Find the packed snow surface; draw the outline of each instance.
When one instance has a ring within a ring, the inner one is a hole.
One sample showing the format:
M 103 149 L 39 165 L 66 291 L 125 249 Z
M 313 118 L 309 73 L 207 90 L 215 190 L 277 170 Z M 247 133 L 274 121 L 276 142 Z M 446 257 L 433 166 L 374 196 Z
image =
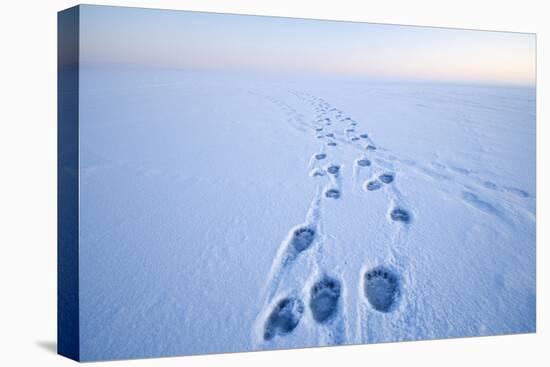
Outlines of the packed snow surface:
M 80 306 L 81 358 L 89 360 L 226 352 L 535 332 L 535 90 L 527 88 L 387 82 L 330 78 L 284 77 L 139 69 L 84 65 L 80 73 Z

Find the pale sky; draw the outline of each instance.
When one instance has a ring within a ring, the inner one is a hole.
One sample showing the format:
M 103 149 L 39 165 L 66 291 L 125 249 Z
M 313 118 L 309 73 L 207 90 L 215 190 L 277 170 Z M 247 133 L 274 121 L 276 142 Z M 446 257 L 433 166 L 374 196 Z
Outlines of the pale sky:
M 106 7 L 83 5 L 80 13 L 81 62 L 92 63 L 127 64 L 139 66 L 176 68 L 182 69 L 271 73 L 340 75 L 348 77 L 400 80 L 453 82 L 484 84 L 535 85 L 535 71 L 536 43 L 534 34 L 467 30 L 333 21 L 308 20 L 300 19 L 114 7 Z

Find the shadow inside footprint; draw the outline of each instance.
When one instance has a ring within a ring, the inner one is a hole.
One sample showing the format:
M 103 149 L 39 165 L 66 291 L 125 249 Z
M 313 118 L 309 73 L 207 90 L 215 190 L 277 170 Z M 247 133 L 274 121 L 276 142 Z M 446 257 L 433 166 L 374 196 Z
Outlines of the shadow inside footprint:
M 376 180 L 368 182 L 367 181 L 365 188 L 369 191 L 374 191 L 380 189 L 382 185 L 380 181 Z
M 287 297 L 279 301 L 269 316 L 265 325 L 264 340 L 270 340 L 277 335 L 286 335 L 293 331 L 299 323 L 302 317 L 304 310 L 304 304 L 300 299 L 293 297 Z
M 335 142 L 328 142 L 327 145 L 330 146 L 335 146 L 338 144 Z
M 463 199 L 468 203 L 480 210 L 488 213 L 497 215 L 500 213 L 499 212 L 496 207 L 491 204 L 488 202 L 483 200 L 475 194 L 471 192 L 464 191 L 462 195 Z
M 380 181 L 381 181 L 386 184 L 392 183 L 394 179 L 394 175 L 389 173 L 385 174 L 383 174 L 379 176 Z
M 529 193 L 527 191 L 520 189 L 512 187 L 504 187 L 504 190 L 508 192 L 512 193 L 518 196 L 523 198 L 527 198 L 529 197 Z
M 407 223 L 409 223 L 411 219 L 410 214 L 404 209 L 399 208 L 395 208 L 390 212 L 390 216 L 392 220 Z
M 366 150 L 371 151 L 377 150 L 376 149 L 376 147 L 372 145 L 367 145 Z
M 357 165 L 363 167 L 367 167 L 371 165 L 371 161 L 369 159 L 365 158 L 363 159 L 357 160 Z
M 340 196 L 340 191 L 336 189 L 327 189 L 324 194 L 326 198 L 338 199 Z
M 311 171 L 310 174 L 311 177 L 320 177 L 325 176 L 325 172 L 323 170 L 319 169 L 315 169 Z
M 315 229 L 308 227 L 303 227 L 296 229 L 293 233 L 291 240 L 291 245 L 296 251 L 301 252 L 307 249 L 312 243 L 315 237 Z
M 367 139 L 368 138 L 368 134 L 366 133 L 362 133 L 364 134 L 360 134 L 359 136 L 364 139 Z
M 399 282 L 397 276 L 391 271 L 382 267 L 377 267 L 365 273 L 364 286 L 365 295 L 372 307 L 376 310 L 382 312 L 390 312 L 399 295 Z
M 360 140 L 360 138 L 355 136 L 350 139 L 352 141 L 356 141 Z
M 498 188 L 496 184 L 490 181 L 485 181 L 484 183 L 483 181 L 483 186 L 489 189 L 496 190 Z
M 336 165 L 332 165 L 328 167 L 327 170 L 329 173 L 334 175 L 338 174 L 339 170 L 340 170 L 340 166 Z
M 324 153 L 317 153 L 319 154 L 315 154 L 314 158 L 317 160 L 322 160 L 326 158 L 326 154 Z
M 313 318 L 320 323 L 324 323 L 330 320 L 336 313 L 341 292 L 341 285 L 338 280 L 324 275 L 323 278 L 316 282 L 311 289 L 310 307 L 312 312 Z

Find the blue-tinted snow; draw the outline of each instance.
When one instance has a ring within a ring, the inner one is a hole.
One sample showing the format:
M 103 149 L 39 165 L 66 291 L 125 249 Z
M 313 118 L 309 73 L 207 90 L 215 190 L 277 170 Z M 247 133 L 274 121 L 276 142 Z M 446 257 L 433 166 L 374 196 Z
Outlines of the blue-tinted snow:
M 87 360 L 241 351 L 280 348 L 531 332 L 535 331 L 535 112 L 534 89 L 515 88 L 277 78 L 82 66 L 80 102 L 80 256 L 81 358 Z M 338 286 L 338 297 L 329 298 L 332 312 L 326 322 L 316 323 L 309 308 L 316 283 L 329 278 Z M 394 180 L 374 191 L 366 191 L 365 184 L 383 174 L 393 174 Z M 365 289 L 374 289 L 375 299 L 389 307 L 382 313 L 369 302 Z M 391 220 L 395 207 L 408 211 L 409 221 Z M 277 331 L 271 338 L 264 338 L 269 319 L 278 321 Z M 308 247 L 298 252 L 293 241 L 307 234 Z M 324 173 L 331 166 L 339 166 L 338 174 L 310 175 L 312 171 Z M 366 138 L 352 140 L 353 135 L 345 130 L 353 127 Z M 324 196 L 331 189 L 340 193 L 337 199 Z M 313 157 L 321 152 L 327 156 L 320 161 Z M 370 273 L 378 283 L 367 284 Z M 372 165 L 355 164 L 367 158 Z

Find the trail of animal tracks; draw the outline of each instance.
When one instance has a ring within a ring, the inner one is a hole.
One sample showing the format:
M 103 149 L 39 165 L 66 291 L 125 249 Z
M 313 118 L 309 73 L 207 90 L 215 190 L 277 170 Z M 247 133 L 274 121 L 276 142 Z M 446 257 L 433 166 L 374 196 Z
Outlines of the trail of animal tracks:
M 100 69 L 85 74 L 81 105 L 81 199 L 82 273 L 82 332 L 86 350 L 110 351 L 111 357 L 209 353 L 530 332 L 535 330 L 535 113 L 533 90 L 517 88 L 364 82 L 359 81 L 237 77 L 179 72 L 132 71 L 133 75 Z

